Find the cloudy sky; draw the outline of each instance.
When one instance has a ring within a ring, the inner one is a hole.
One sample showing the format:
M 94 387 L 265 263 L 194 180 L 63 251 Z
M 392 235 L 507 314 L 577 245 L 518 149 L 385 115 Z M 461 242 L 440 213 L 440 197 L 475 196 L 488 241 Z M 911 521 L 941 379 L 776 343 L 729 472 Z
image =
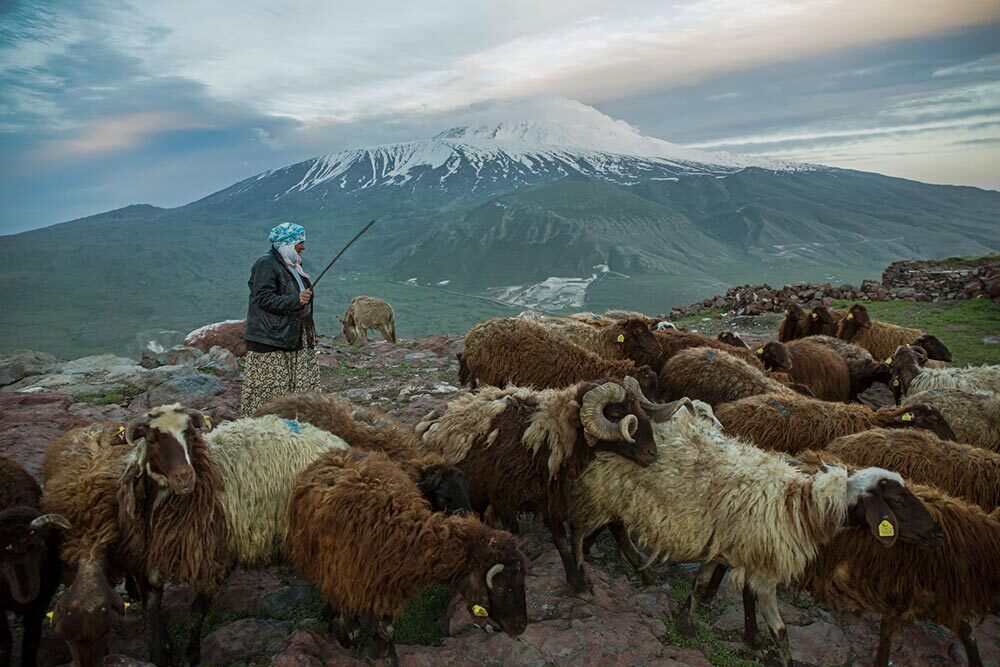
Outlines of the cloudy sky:
M 510 108 L 510 102 L 553 95 L 581 101 L 652 136 L 696 147 L 752 153 L 867 170 L 926 181 L 1000 189 L 1000 0 L 676 0 L 448 1 L 244 0 L 3 0 L 0 4 L 0 234 L 12 233 L 136 203 L 176 206 L 200 198 L 247 176 L 346 147 L 425 138 L 492 108 Z

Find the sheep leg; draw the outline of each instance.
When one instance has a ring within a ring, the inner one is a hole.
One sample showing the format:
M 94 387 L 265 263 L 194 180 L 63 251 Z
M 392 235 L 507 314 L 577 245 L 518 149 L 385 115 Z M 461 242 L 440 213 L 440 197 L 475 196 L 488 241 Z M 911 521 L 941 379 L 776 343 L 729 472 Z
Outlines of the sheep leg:
M 892 647 L 892 639 L 900 625 L 900 620 L 898 616 L 892 615 L 883 615 L 880 625 L 880 637 L 875 659 L 873 663 L 873 667 L 887 667 L 889 663 Z
M 561 558 L 571 591 L 575 594 L 583 594 L 589 591 L 582 563 L 578 566 L 574 559 L 570 549 L 566 542 L 565 527 L 563 522 L 559 521 L 549 522 L 549 527 L 553 541 Z
M 0 667 L 9 667 L 11 659 L 13 639 L 10 630 L 7 617 L 7 611 L 0 608 Z
M 958 628 L 958 634 L 965 648 L 967 655 L 969 667 L 982 667 L 983 663 L 979 652 L 977 643 L 975 638 L 972 634 L 972 628 L 968 622 L 962 621 Z
M 369 648 L 369 657 L 374 658 L 387 658 L 386 663 L 393 667 L 398 667 L 398 656 L 396 650 L 394 638 L 394 620 L 392 616 L 383 616 L 375 621 L 375 635 Z
M 778 609 L 776 589 L 756 592 L 761 612 L 778 647 L 780 660 L 782 667 L 791 667 L 792 661 L 791 648 L 786 629 Z
M 699 590 L 698 599 L 699 604 L 706 605 L 710 604 L 714 599 L 717 594 L 723 578 L 728 568 L 721 563 L 714 563 L 709 580 L 705 586 Z
M 194 665 L 198 664 L 200 660 L 201 637 L 204 620 L 211 605 L 212 598 L 208 593 L 199 592 L 196 596 L 191 608 L 191 614 L 193 618 L 188 645 L 186 651 L 189 664 Z
M 24 613 L 22 620 L 23 629 L 21 663 L 21 667 L 35 667 L 37 663 L 37 657 L 41 634 L 42 622 L 45 612 L 45 605 L 40 605 L 37 598 L 29 610 Z
M 609 529 L 616 541 L 617 547 L 621 554 L 633 567 L 636 571 L 643 586 L 650 586 L 655 583 L 651 574 L 646 566 L 648 563 L 644 562 L 643 558 L 636 547 L 624 525 L 619 521 L 614 521 L 609 525 Z
M 150 591 L 147 621 L 148 642 L 151 662 L 161 667 L 170 666 L 173 647 L 171 639 L 165 629 L 162 621 L 161 606 L 163 588 L 159 587 L 152 587 Z
M 753 649 L 760 649 L 764 646 L 760 637 L 756 611 L 757 611 L 756 597 L 753 591 L 746 585 L 744 585 L 742 594 L 744 618 L 744 640 L 747 645 Z
M 693 588 L 685 602 L 678 611 L 675 620 L 677 630 L 682 636 L 691 637 L 696 633 L 696 625 L 694 621 L 694 613 L 697 607 L 698 601 L 704 597 L 703 591 L 710 586 L 715 574 L 716 563 L 711 561 L 702 564 L 696 576 Z

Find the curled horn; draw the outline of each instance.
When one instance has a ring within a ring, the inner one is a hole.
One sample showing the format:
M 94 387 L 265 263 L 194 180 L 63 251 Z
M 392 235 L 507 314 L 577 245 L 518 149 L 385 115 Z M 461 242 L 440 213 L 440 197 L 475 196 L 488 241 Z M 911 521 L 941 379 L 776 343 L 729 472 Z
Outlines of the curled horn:
M 39 529 L 51 525 L 55 525 L 67 530 L 72 529 L 72 524 L 66 518 L 59 514 L 45 514 L 35 518 L 30 524 L 30 529 Z
M 491 567 L 487 572 L 485 576 L 486 585 L 491 591 L 493 588 L 493 577 L 501 572 L 504 568 L 503 564 L 498 563 Z
M 617 440 L 621 433 L 619 426 L 604 416 L 603 409 L 610 402 L 623 402 L 626 397 L 626 390 L 620 385 L 613 382 L 607 382 L 590 390 L 584 394 L 580 411 L 580 418 L 586 432 L 599 440 Z
M 139 430 L 149 426 L 149 415 L 134 419 L 128 422 L 125 429 L 125 440 L 129 445 L 133 445 Z M 138 437 L 144 437 L 145 433 L 144 429 Z
M 626 376 L 621 383 L 638 398 L 640 405 L 653 422 L 664 422 L 670 420 L 675 413 L 684 406 L 695 415 L 695 411 L 689 398 L 683 397 L 675 401 L 664 404 L 651 402 L 644 395 L 636 379 L 630 376 Z
M 635 443 L 634 436 L 639 424 L 638 419 L 634 414 L 627 414 L 619 423 L 619 429 L 623 440 L 631 444 Z
M 196 428 L 203 429 L 206 427 L 206 422 L 204 414 L 201 411 L 194 408 L 186 408 L 181 411 L 193 420 Z

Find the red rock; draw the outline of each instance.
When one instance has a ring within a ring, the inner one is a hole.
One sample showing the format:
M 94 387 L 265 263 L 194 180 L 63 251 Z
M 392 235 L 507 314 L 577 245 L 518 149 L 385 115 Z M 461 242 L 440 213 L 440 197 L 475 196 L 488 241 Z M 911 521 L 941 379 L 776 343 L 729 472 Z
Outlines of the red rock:
M 288 644 L 271 662 L 272 667 L 336 667 L 360 665 L 366 665 L 365 661 L 353 658 L 348 650 L 344 648 L 331 636 L 309 631 L 297 631 L 292 636 Z
M 818 621 L 806 626 L 786 625 L 793 655 L 795 661 L 822 667 L 831 667 L 843 665 L 847 662 L 850 656 L 850 647 L 846 637 L 839 627 L 830 623 L 822 621 Z
M 206 353 L 215 345 L 228 349 L 234 356 L 241 357 L 246 354 L 246 344 L 243 337 L 246 325 L 245 320 L 227 320 L 227 321 L 210 324 L 189 333 L 184 340 L 184 345 L 196 348 Z
M 290 623 L 248 618 L 235 621 L 219 628 L 204 638 L 202 642 L 202 661 L 206 664 L 227 665 L 261 654 L 270 655 L 277 654 L 283 651 L 287 645 L 291 632 Z

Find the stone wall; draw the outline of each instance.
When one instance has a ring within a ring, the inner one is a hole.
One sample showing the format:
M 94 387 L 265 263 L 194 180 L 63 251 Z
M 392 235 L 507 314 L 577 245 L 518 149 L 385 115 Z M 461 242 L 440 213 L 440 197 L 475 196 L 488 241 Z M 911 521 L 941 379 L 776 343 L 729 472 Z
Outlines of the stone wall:
M 675 318 L 712 309 L 725 309 L 739 315 L 758 315 L 768 312 L 781 312 L 788 302 L 796 302 L 806 308 L 829 304 L 832 300 L 863 301 L 885 301 L 899 299 L 929 302 L 973 298 L 982 296 L 1000 303 L 1000 256 L 989 256 L 978 261 L 955 264 L 930 264 L 916 260 L 905 260 L 892 263 L 883 273 L 883 281 L 865 280 L 857 287 L 849 284 L 835 285 L 831 283 L 803 283 L 774 288 L 768 285 L 743 285 L 731 288 L 725 293 L 685 306 L 673 306 L 670 316 Z

